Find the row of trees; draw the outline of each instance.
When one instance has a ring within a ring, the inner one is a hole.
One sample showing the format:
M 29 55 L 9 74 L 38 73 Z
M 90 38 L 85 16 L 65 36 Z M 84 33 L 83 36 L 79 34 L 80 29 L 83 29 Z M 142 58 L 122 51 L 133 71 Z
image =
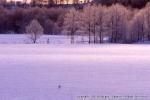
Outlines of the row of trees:
M 146 4 L 148 5 L 144 8 L 140 10 L 136 9 L 128 9 L 121 5 L 118 4 L 108 7 L 100 5 L 90 5 L 86 6 L 83 10 L 77 10 L 73 8 L 67 13 L 64 19 L 64 28 L 63 26 L 64 32 L 68 32 L 68 33 L 71 37 L 71 42 L 74 43 L 74 36 L 80 34 L 87 36 L 88 36 L 89 43 L 103 43 L 103 40 L 107 38 L 111 43 L 126 43 L 141 42 L 149 40 L 150 42 L 150 4 Z
M 74 4 L 78 4 L 82 1 L 82 3 L 87 3 L 91 1 L 92 1 L 99 4 L 106 5 L 110 5 L 118 3 L 122 4 L 126 6 L 130 6 L 138 8 L 144 7 L 146 3 L 150 1 L 150 0 L 32 0 L 30 2 L 27 0 L 23 0 L 22 2 L 23 4 L 38 5 L 40 4 L 41 5 L 45 4 L 48 5 L 67 4 L 71 3 Z M 4 4 L 8 3 L 7 0 L 1 0 L 0 3 L 0 4 Z M 9 3 L 13 3 L 14 0 L 9 0 L 13 2 L 9 2 Z
M 103 5 L 110 5 L 118 3 L 122 4 L 126 6 L 130 6 L 138 8 L 144 7 L 146 3 L 150 1 L 150 0 L 93 0 L 97 3 L 99 3 Z
M 32 8 L 25 8 L 27 9 L 21 8 L 20 8 L 13 10 L 2 8 L 0 8 L 0 33 L 15 33 L 20 34 L 25 33 L 25 27 L 34 19 L 38 20 L 38 21 L 41 25 L 43 27 L 45 35 L 46 34 L 57 34 L 61 32 L 63 23 L 63 16 L 64 16 L 66 12 L 65 9 L 61 8 L 49 8 L 51 9 L 46 8 L 42 8 L 34 7 L 36 8 L 30 7 Z
M 9 10 L 4 8 L 0 8 L 0 33 L 21 33 L 26 33 L 30 32 L 26 30 L 26 27 L 30 25 L 30 23 L 34 20 L 40 25 L 42 30 L 44 34 L 64 34 L 69 33 L 67 34 L 71 36 L 71 42 L 74 43 L 74 36 L 77 35 L 83 35 L 88 36 L 88 42 L 91 43 L 103 43 L 105 39 L 110 41 L 108 42 L 115 43 L 130 43 L 137 42 L 150 41 L 150 4 L 146 4 L 148 5 L 146 7 L 142 9 L 138 9 L 128 8 L 124 6 L 117 4 L 111 6 L 95 5 L 88 5 L 86 6 L 82 9 L 78 9 L 72 8 L 68 10 L 64 8 L 32 8 L 20 8 L 13 10 Z
M 26 0 L 20 1 L 10 0 L 9 2 L 6 0 L 0 0 L 0 4 L 3 5 L 8 5 L 12 4 L 21 5 L 29 5 L 34 6 L 45 5 L 49 5 L 53 6 L 51 5 L 65 4 L 73 4 L 86 3 L 89 1 L 87 0 L 83 0 L 82 2 L 79 0 L 30 0 L 32 1 Z

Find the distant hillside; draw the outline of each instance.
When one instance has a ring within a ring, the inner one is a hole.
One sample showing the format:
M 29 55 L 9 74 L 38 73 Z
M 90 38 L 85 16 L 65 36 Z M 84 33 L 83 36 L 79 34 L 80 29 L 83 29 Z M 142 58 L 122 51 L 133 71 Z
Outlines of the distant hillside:
M 147 2 L 150 2 L 150 0 L 94 0 L 94 2 L 99 3 L 103 5 L 111 5 L 116 3 L 120 3 L 126 6 L 131 6 L 135 8 L 141 8 L 145 6 Z
M 61 5 L 66 4 L 76 4 L 87 3 L 93 1 L 95 3 L 109 6 L 113 4 L 119 3 L 124 5 L 126 6 L 130 6 L 134 8 L 143 8 L 149 1 L 150 3 L 150 0 L 1 0 L 0 3 L 1 4 L 2 4 L 7 1 L 7 3 L 11 1 L 12 4 L 12 2 L 19 3 L 27 4 L 36 5 L 40 5 L 38 4 L 43 5 L 56 5 L 63 4 Z

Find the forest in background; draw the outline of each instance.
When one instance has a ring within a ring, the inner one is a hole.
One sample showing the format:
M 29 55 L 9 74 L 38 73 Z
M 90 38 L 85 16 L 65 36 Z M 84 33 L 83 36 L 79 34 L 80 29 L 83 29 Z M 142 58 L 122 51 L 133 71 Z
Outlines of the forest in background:
M 88 3 L 81 8 L 72 6 L 68 7 L 53 7 L 49 8 L 45 7 L 31 7 L 23 8 L 19 7 L 15 9 L 9 9 L 4 7 L 0 7 L 0 33 L 3 34 L 8 34 L 12 33 L 17 34 L 25 34 L 27 33 L 26 29 L 33 20 L 36 20 L 38 24 L 42 27 L 42 30 L 44 34 L 56 35 L 60 35 L 65 34 L 71 36 L 71 41 L 73 44 L 75 35 L 79 35 L 88 36 L 89 40 L 89 43 L 103 43 L 104 38 L 106 38 L 112 43 L 130 43 L 139 42 L 150 41 L 150 3 L 147 3 L 146 6 L 140 9 L 138 8 L 134 8 L 130 6 L 125 6 L 119 3 L 108 6 L 106 5 L 94 3 Z M 32 25 L 29 31 L 31 31 Z M 101 0 L 102 3 L 103 0 Z
M 150 0 L 31 0 L 30 4 L 28 1 L 29 0 L 23 0 L 23 2 L 18 2 L 20 1 L 14 2 L 13 1 L 13 0 L 10 2 L 5 2 L 8 0 L 1 0 L 0 3 L 1 5 L 6 6 L 4 7 L 10 6 L 14 4 L 19 6 L 21 7 L 36 6 L 43 7 L 41 6 L 49 7 L 66 6 L 71 5 L 71 6 L 90 3 L 92 2 L 93 3 L 109 6 L 117 3 L 124 5 L 125 6 L 129 6 L 135 8 L 143 8 Z
M 88 5 L 81 10 L 77 10 L 73 8 L 69 10 L 69 12 L 65 14 L 63 28 L 64 33 L 68 32 L 67 33 L 71 36 L 72 43 L 74 43 L 74 36 L 77 35 L 85 35 L 89 37 L 89 43 L 103 43 L 105 38 L 111 43 L 130 43 L 141 42 L 150 41 L 150 3 L 148 3 L 144 8 L 140 9 L 129 8 L 119 4 L 115 4 L 111 6 L 93 5 Z

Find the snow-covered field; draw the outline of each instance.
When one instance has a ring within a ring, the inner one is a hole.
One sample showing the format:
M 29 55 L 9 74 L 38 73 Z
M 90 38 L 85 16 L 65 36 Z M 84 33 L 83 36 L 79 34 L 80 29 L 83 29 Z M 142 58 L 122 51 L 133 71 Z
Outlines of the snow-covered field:
M 30 44 L 32 43 L 30 38 L 28 38 L 30 37 L 24 34 L 0 34 L 0 44 Z M 38 44 L 47 44 L 47 40 L 49 40 L 49 44 L 70 44 L 70 38 L 69 36 L 61 35 L 42 35 L 37 41 Z M 79 44 L 82 42 L 83 44 L 83 42 L 87 42 L 88 41 L 88 37 L 79 36 L 75 36 L 75 42 Z
M 84 100 L 133 100 L 150 100 L 148 97 L 139 97 L 138 99 L 132 98 L 117 98 L 105 99 L 100 97 L 96 98 L 92 98 L 92 96 L 150 96 L 150 45 L 84 45 L 45 45 L 39 44 L 35 45 L 31 44 L 1 44 L 0 47 L 0 100 Z M 79 96 L 90 96 L 85 99 Z

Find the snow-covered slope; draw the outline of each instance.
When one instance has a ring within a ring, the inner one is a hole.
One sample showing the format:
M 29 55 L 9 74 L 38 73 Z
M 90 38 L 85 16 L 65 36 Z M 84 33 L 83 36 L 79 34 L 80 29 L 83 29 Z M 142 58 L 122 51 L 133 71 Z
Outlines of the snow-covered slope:
M 141 45 L 34 45 L 30 44 L 14 45 L 2 45 L 1 43 L 0 48 L 0 100 L 84 100 L 79 96 L 116 96 L 120 95 L 125 96 L 131 95 L 136 96 L 149 96 L 150 94 L 150 46 L 146 45 L 145 46 Z M 132 99 L 134 98 L 122 99 L 116 100 L 149 100 L 144 98 Z M 98 99 L 88 98 L 88 100 L 96 100 Z M 109 100 L 107 99 L 99 99 L 100 100 Z M 110 99 L 115 100 L 117 99 Z

